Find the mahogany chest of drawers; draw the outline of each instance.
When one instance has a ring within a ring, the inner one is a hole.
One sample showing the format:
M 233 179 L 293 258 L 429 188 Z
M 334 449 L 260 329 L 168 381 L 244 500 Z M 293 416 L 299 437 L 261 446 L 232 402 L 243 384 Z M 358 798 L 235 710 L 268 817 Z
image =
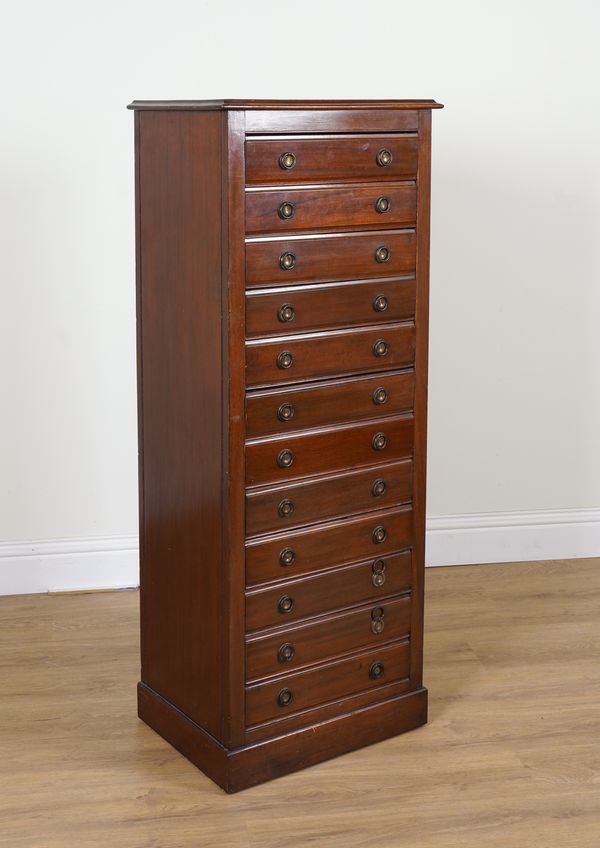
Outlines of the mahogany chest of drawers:
M 430 157 L 431 101 L 208 101 L 200 102 L 135 102 L 137 262 L 142 671 L 138 690 L 139 716 L 230 793 L 413 728 L 426 722 L 427 694 L 422 682 Z

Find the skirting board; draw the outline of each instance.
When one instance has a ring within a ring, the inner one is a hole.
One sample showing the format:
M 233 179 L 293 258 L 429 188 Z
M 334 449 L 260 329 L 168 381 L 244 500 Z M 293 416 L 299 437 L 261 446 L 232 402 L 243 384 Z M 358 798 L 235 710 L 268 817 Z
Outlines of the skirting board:
M 562 559 L 600 556 L 600 508 L 454 515 L 427 518 L 426 565 L 431 566 L 462 565 L 467 564 Z M 47 540 L 27 542 L 0 542 L 0 595 L 125 588 L 138 586 L 138 543 L 136 535 L 113 537 Z

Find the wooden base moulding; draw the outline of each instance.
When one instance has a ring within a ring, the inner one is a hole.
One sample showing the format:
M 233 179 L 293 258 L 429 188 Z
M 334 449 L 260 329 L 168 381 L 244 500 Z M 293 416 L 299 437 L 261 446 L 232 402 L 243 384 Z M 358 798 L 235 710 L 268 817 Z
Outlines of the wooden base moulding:
M 348 714 L 343 714 L 318 724 L 306 726 L 294 732 L 235 749 L 227 749 L 179 710 L 143 683 L 138 683 L 138 714 L 141 719 L 228 793 L 233 793 L 417 728 L 427 722 L 428 695 L 425 688 L 377 703 Z

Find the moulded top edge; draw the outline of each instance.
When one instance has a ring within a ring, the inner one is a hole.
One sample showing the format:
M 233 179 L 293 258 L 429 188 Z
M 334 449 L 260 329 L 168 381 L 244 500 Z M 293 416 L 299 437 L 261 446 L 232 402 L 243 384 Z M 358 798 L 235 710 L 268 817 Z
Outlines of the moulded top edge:
M 134 100 L 126 108 L 134 110 L 177 110 L 181 111 L 214 110 L 327 110 L 342 109 L 346 110 L 359 109 L 442 109 L 444 105 L 433 100 L 285 100 L 187 100 L 139 101 Z

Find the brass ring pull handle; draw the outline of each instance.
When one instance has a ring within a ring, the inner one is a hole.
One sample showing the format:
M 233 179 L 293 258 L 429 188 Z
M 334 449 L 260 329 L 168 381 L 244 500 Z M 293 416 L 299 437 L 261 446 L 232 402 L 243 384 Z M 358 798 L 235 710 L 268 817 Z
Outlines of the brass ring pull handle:
M 294 306 L 286 303 L 282 305 L 278 311 L 278 317 L 279 321 L 285 323 L 294 320 L 296 314 Z
M 388 396 L 387 390 L 383 387 L 377 387 L 374 391 L 372 396 L 374 404 L 379 405 L 386 403 Z
M 279 158 L 279 165 L 282 169 L 286 170 L 290 170 L 295 166 L 296 162 L 296 157 L 293 153 L 289 152 L 284 152 Z
M 386 580 L 385 567 L 385 561 L 380 559 L 375 561 L 372 566 L 372 582 L 375 587 L 379 588 L 383 586 Z
M 378 213 L 382 214 L 387 212 L 391 209 L 391 204 L 388 198 L 384 196 L 377 197 L 375 204 L 375 209 Z
M 372 441 L 372 448 L 375 450 L 383 450 L 387 445 L 387 438 L 384 432 L 378 432 L 373 436 Z M 384 488 L 385 491 L 385 485 Z
M 277 700 L 279 706 L 283 707 L 287 707 L 292 703 L 293 699 L 293 695 L 292 691 L 288 688 L 284 688 L 278 693 Z
M 280 405 L 277 412 L 277 416 L 280 421 L 286 422 L 292 419 L 294 415 L 295 410 L 293 405 L 287 402 Z
M 283 201 L 278 208 L 278 213 L 279 217 L 283 220 L 289 219 L 293 217 L 295 213 L 295 208 L 293 203 L 287 201 Z
M 385 356 L 388 352 L 388 345 L 386 341 L 382 339 L 377 339 L 372 346 L 372 350 L 375 356 L 380 357 Z M 282 366 L 285 367 L 290 367 L 288 366 Z
M 383 496 L 386 492 L 387 488 L 387 484 L 383 478 L 377 478 L 373 483 L 371 488 L 371 492 L 374 497 L 379 497 Z
M 369 677 L 374 680 L 381 679 L 384 675 L 384 663 L 375 661 L 371 666 L 369 670 Z
M 293 354 L 288 351 L 282 351 L 277 357 L 276 361 L 277 367 L 283 370 L 290 368 L 293 364 Z
M 374 299 L 372 304 L 374 311 L 379 312 L 383 312 L 387 310 L 388 306 L 388 301 L 387 297 L 383 294 L 378 294 Z
M 288 566 L 293 565 L 296 559 L 296 552 L 291 548 L 287 547 L 282 549 L 280 553 L 279 558 L 280 565 L 284 566 Z
M 295 655 L 295 649 L 291 643 L 288 642 L 281 645 L 278 652 L 279 661 L 283 663 L 290 662 L 292 661 Z
M 383 148 L 377 153 L 376 158 L 377 164 L 382 167 L 389 166 L 393 160 L 393 156 L 390 150 L 386 148 Z
M 383 526 L 379 525 L 374 528 L 372 532 L 372 540 L 374 544 L 380 544 L 386 541 L 387 535 L 387 531 Z
M 293 608 L 294 604 L 293 598 L 287 595 L 283 595 L 280 599 L 278 603 L 278 610 L 281 614 L 285 614 L 291 612 Z
M 277 454 L 277 463 L 280 468 L 288 468 L 292 465 L 294 460 L 294 456 L 292 451 L 288 449 L 284 449 Z
M 384 263 L 390 260 L 390 249 L 386 246 L 382 245 L 377 248 L 375 252 L 375 258 L 378 263 Z
M 286 271 L 294 268 L 296 264 L 296 258 L 294 254 L 290 252 L 285 252 L 280 255 L 279 260 L 279 264 L 282 270 Z M 377 260 L 380 261 L 386 261 L 384 260 Z
M 278 506 L 278 513 L 281 518 L 286 518 L 292 515 L 294 511 L 294 503 L 289 499 L 283 499 Z
M 373 634 L 378 635 L 382 633 L 384 629 L 385 625 L 385 615 L 383 607 L 377 607 L 372 610 L 371 617 L 371 630 Z

